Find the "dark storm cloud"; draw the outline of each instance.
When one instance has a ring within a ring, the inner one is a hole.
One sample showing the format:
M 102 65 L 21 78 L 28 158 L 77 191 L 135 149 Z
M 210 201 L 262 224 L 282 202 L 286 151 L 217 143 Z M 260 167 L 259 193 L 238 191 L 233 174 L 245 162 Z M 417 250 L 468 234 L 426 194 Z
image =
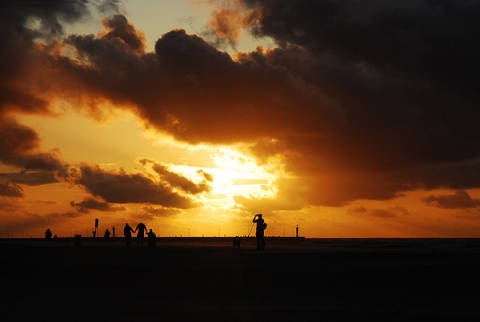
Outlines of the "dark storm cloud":
M 26 170 L 40 170 L 52 172 L 55 171 L 62 175 L 65 173 L 66 168 L 55 151 L 47 153 L 38 151 L 40 140 L 38 135 L 34 130 L 19 123 L 13 118 L 9 117 L 2 117 L 0 120 L 0 162 Z
M 3 37 L 16 37 L 23 40 L 29 41 L 38 37 L 49 39 L 53 36 L 60 36 L 64 34 L 63 24 L 73 23 L 91 15 L 91 8 L 95 8 L 97 11 L 105 13 L 119 11 L 119 1 L 109 0 L 90 1 L 86 0 L 43 0 L 29 1 L 3 0 L 0 5 L 0 16 L 1 18 L 0 25 L 4 31 Z
M 37 148 L 38 148 L 40 140 L 37 133 L 32 129 L 18 123 L 14 118 L 8 117 L 2 117 L 0 120 L 0 157 L 3 161 L 7 161 L 15 156 L 23 155 Z
M 286 156 L 287 170 L 299 175 L 295 193 L 303 194 L 304 204 L 340 205 L 355 199 L 389 199 L 411 189 L 467 185 L 441 169 L 455 169 L 480 157 L 480 147 L 475 140 L 480 134 L 480 128 L 476 125 L 478 94 L 471 90 L 472 72 L 478 70 L 477 55 L 479 48 L 466 42 L 467 33 L 480 29 L 477 20 L 471 18 L 478 6 L 464 2 L 446 3 L 431 1 L 402 2 L 266 1 L 252 2 L 257 12 L 254 28 L 255 34 L 273 37 L 281 45 L 278 49 L 240 54 L 237 60 L 211 46 L 199 37 L 178 29 L 165 34 L 156 43 L 155 54 L 139 54 L 126 42 L 120 47 L 113 38 L 71 37 L 68 42 L 75 47 L 80 57 L 87 57 L 91 65 L 78 66 L 62 60 L 64 70 L 91 91 L 115 102 L 133 105 L 137 114 L 160 130 L 170 132 L 178 139 L 192 142 L 231 143 L 241 141 L 258 141 L 253 150 L 262 161 L 277 153 Z M 478 174 L 468 179 L 470 185 L 480 186 Z
M 336 98 L 345 111 L 344 127 L 327 137 L 291 141 L 295 152 L 300 152 L 301 158 L 290 158 L 294 171 L 319 182 L 304 182 L 318 190 L 318 197 L 312 199 L 324 204 L 341 204 L 346 201 L 360 198 L 375 199 L 388 199 L 410 189 L 446 187 L 457 189 L 480 186 L 479 164 L 480 148 L 477 141 L 480 136 L 478 124 L 480 97 L 475 87 L 480 69 L 479 59 L 480 45 L 471 38 L 480 31 L 480 4 L 469 1 L 254 1 L 244 0 L 249 9 L 258 9 L 256 23 L 252 27 L 255 35 L 272 37 L 281 47 L 263 55 L 271 65 L 286 67 L 292 74 L 323 89 L 331 96 Z M 268 154 L 274 147 L 258 146 L 257 152 Z
M 102 201 L 92 198 L 87 198 L 82 201 L 78 203 L 71 201 L 70 204 L 72 207 L 76 208 L 78 212 L 87 213 L 91 211 L 89 210 L 96 210 L 110 212 L 124 211 L 127 209 L 126 208 L 122 206 L 118 207 L 115 207 L 106 202 Z
M 225 37 L 236 38 L 235 29 L 248 23 L 255 35 L 272 37 L 280 48 L 240 54 L 236 60 L 212 46 L 200 37 L 178 30 L 170 31 L 157 40 L 154 53 L 144 53 L 144 36 L 121 14 L 104 20 L 105 30 L 99 37 L 75 35 L 55 44 L 70 48 L 69 55 L 62 55 L 48 47 L 40 51 L 33 44 L 33 40 L 60 35 L 60 4 L 56 0 L 49 3 L 55 19 L 45 16 L 45 26 L 39 35 L 24 26 L 31 11 L 19 12 L 18 32 L 10 28 L 5 41 L 7 50 L 1 54 L 9 64 L 1 62 L 0 93 L 5 93 L 0 108 L 14 106 L 18 109 L 40 113 L 48 110 L 48 97 L 58 95 L 80 103 L 82 98 L 94 106 L 96 100 L 103 99 L 123 108 L 130 108 L 150 126 L 173 135 L 176 139 L 194 143 L 230 144 L 245 141 L 256 143 L 252 150 L 261 163 L 278 154 L 284 157 L 286 169 L 296 179 L 281 179 L 278 183 L 285 201 L 274 201 L 272 207 L 300 208 L 307 205 L 342 205 L 356 199 L 387 200 L 410 190 L 439 188 L 467 189 L 480 187 L 480 129 L 478 125 L 480 96 L 476 88 L 480 67 L 480 44 L 473 38 L 480 30 L 480 4 L 472 1 L 398 0 L 332 1 L 242 0 L 248 14 L 237 14 L 229 8 L 231 14 L 242 18 L 241 23 L 224 24 L 224 11 L 215 11 L 215 28 L 224 30 Z M 149 196 L 158 188 L 167 194 L 155 201 L 169 200 L 168 189 L 143 176 L 105 174 L 103 185 L 117 178 L 145 184 Z M 158 168 L 159 173 L 185 192 L 207 189 L 190 185 Z M 115 197 L 91 182 L 84 182 L 85 188 L 111 203 Z M 49 66 L 50 73 L 27 73 L 33 65 Z M 133 198 L 120 188 L 118 200 L 129 199 L 144 200 L 138 196 Z M 65 17 L 72 21 L 83 13 L 78 8 Z M 13 18 L 6 16 L 1 28 L 15 26 Z M 40 96 L 29 83 L 42 84 Z M 94 179 L 101 172 L 88 167 Z M 22 166 L 34 163 L 23 160 Z
M 48 101 L 43 95 L 32 90 L 31 77 L 43 62 L 45 58 L 41 55 L 36 47 L 35 41 L 40 40 L 48 41 L 54 38 L 58 38 L 64 34 L 63 24 L 75 22 L 84 17 L 89 15 L 89 5 L 101 9 L 109 7 L 113 9 L 118 7 L 114 1 L 98 1 L 94 3 L 83 0 L 73 1 L 55 0 L 23 1 L 6 1 L 0 3 L 0 42 L 2 46 L 0 53 L 0 113 L 14 109 L 27 112 L 44 113 L 48 112 Z
M 0 162 L 21 169 L 20 173 L 1 174 L 0 176 L 18 184 L 36 185 L 57 182 L 56 176 L 66 177 L 66 168 L 57 151 L 45 152 L 40 151 L 40 139 L 34 130 L 21 124 L 10 115 L 15 112 L 39 113 L 44 114 L 49 112 L 49 93 L 53 89 L 48 86 L 52 83 L 47 80 L 49 72 L 45 70 L 45 66 L 50 66 L 49 57 L 37 47 L 37 41 L 44 41 L 48 42 L 64 35 L 64 29 L 63 24 L 75 22 L 89 15 L 89 8 L 96 7 L 100 10 L 117 8 L 116 2 L 99 1 L 93 2 L 83 0 L 73 1 L 54 0 L 22 1 L 7 1 L 0 2 L 0 40 L 2 47 L 0 54 Z
M 154 182 L 152 179 L 141 174 L 129 174 L 121 170 L 116 172 L 108 172 L 103 170 L 96 166 L 90 166 L 85 164 L 80 167 L 79 175 L 73 180 L 78 184 L 84 186 L 93 196 L 101 198 L 107 202 L 112 203 L 149 203 L 162 206 L 186 209 L 197 206 L 195 202 L 190 198 L 179 194 L 171 190 L 171 188 L 161 182 Z
M 60 21 L 73 22 L 88 14 L 87 1 L 42 0 L 27 2 L 23 1 L 7 0 L 0 3 L 1 12 L 0 17 L 2 18 L 0 24 L 3 30 L 8 31 L 3 36 L 11 37 L 15 36 L 24 40 L 30 40 L 42 36 L 48 38 L 63 34 L 63 27 Z M 35 24 L 34 28 L 27 23 Z
M 480 207 L 480 199 L 472 198 L 469 193 L 464 190 L 457 190 L 454 194 L 434 196 L 433 195 L 422 199 L 423 202 L 429 205 L 435 206 L 441 208 L 449 209 L 468 208 L 473 208 Z
M 268 54 L 271 63 L 286 66 L 294 73 L 323 88 L 340 100 L 347 111 L 347 123 L 342 132 L 337 134 L 332 142 L 325 142 L 333 161 L 345 163 L 354 162 L 363 167 L 387 168 L 463 160 L 477 157 L 480 150 L 474 141 L 480 132 L 474 121 L 478 116 L 479 95 L 474 86 L 480 67 L 477 57 L 480 53 L 480 45 L 470 40 L 471 36 L 480 30 L 480 4 L 469 1 L 379 1 L 375 0 L 359 1 L 244 1 L 252 5 L 260 6 L 261 14 L 254 29 L 257 34 L 272 36 L 283 47 Z M 306 50 L 295 49 L 299 45 Z
M 345 1 L 325 0 L 316 1 L 260 0 L 243 0 L 248 4 L 259 7 L 261 11 L 259 19 L 253 29 L 257 34 L 271 36 L 280 44 L 284 46 L 289 43 L 303 46 L 315 54 L 329 54 L 348 63 L 353 61 L 366 63 L 382 70 L 392 69 L 403 74 L 416 74 L 422 78 L 427 75 L 449 87 L 455 83 L 468 84 L 476 74 L 478 64 L 476 60 L 480 45 L 471 41 L 472 32 L 478 31 L 479 25 L 478 16 L 480 4 L 474 1 L 412 0 L 373 0 L 359 1 L 349 0 Z
M 227 143 L 256 139 L 260 137 L 285 135 L 300 127 L 305 131 L 326 131 L 340 118 L 341 112 L 335 103 L 319 89 L 291 76 L 287 69 L 271 65 L 264 61 L 245 60 L 237 63 L 227 54 L 216 49 L 198 36 L 188 34 L 183 30 L 175 30 L 165 34 L 157 41 L 154 53 L 139 55 L 126 42 L 120 43 L 114 38 L 95 38 L 91 36 L 72 36 L 66 42 L 75 48 L 79 57 L 89 63 L 82 66 L 63 57 L 60 67 L 72 80 L 72 93 L 78 93 L 78 87 L 119 104 L 135 106 L 134 111 L 151 125 L 162 131 L 168 131 L 178 139 L 194 143 L 204 142 Z

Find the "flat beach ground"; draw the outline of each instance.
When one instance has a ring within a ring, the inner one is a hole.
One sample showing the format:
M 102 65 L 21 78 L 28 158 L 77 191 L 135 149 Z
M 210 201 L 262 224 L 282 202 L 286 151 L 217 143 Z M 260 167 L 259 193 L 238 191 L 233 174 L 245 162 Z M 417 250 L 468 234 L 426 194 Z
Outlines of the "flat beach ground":
M 18 321 L 39 321 L 54 320 L 77 321 L 280 321 L 408 321 L 472 321 L 480 319 L 480 239 L 307 239 L 297 242 L 267 241 L 267 250 L 257 253 L 253 240 L 243 243 L 240 250 L 234 250 L 229 242 L 200 243 L 184 242 L 157 242 L 156 248 L 133 244 L 127 247 L 122 241 L 102 242 L 82 241 L 81 246 L 74 246 L 73 241 L 11 240 L 0 240 L 2 315 L 11 317 Z

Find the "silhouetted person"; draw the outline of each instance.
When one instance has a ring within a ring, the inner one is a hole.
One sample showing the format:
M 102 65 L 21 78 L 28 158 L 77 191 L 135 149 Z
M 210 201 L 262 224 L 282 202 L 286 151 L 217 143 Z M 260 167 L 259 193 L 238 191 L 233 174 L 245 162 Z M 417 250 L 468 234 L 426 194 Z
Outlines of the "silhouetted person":
M 262 214 L 258 214 L 254 216 L 253 221 L 256 225 L 256 232 L 257 246 L 257 250 L 263 250 L 265 249 L 264 230 L 265 230 L 267 225 L 262 217 Z
M 131 243 L 132 232 L 134 232 L 134 231 L 127 223 L 124 228 L 124 237 L 125 235 L 127 245 L 130 245 Z
M 107 242 L 108 241 L 110 236 L 110 232 L 107 228 L 104 234 L 104 238 Z
M 147 233 L 148 241 L 148 247 L 151 248 L 156 248 L 156 234 L 150 229 L 151 230 Z
M 241 241 L 239 236 L 236 236 L 233 241 L 233 248 L 236 249 L 240 249 Z
M 52 237 L 52 233 L 49 228 L 48 228 L 45 233 L 45 238 L 48 242 Z
M 140 242 L 143 246 L 144 239 L 144 235 L 147 230 L 147 228 L 141 221 L 137 226 L 135 230 L 136 233 L 138 230 L 137 237 L 137 244 L 140 244 Z

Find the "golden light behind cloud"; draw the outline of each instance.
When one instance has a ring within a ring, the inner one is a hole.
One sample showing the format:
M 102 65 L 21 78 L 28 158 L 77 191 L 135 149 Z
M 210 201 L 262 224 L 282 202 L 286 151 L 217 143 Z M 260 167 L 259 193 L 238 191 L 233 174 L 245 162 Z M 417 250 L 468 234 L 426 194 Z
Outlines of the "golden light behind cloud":
M 2 7 L 0 72 L 0 221 L 7 231 L 31 230 L 38 234 L 49 224 L 58 234 L 71 235 L 74 226 L 85 232 L 96 217 L 106 226 L 142 221 L 157 228 L 160 235 L 194 234 L 210 235 L 241 234 L 250 227 L 252 214 L 263 213 L 270 226 L 267 234 L 280 235 L 299 225 L 305 237 L 389 237 L 470 237 L 478 235 L 480 167 L 478 96 L 472 86 L 477 78 L 479 48 L 470 38 L 479 27 L 475 14 L 480 8 L 472 2 L 454 2 L 449 10 L 436 10 L 444 5 L 425 1 L 372 6 L 365 2 L 350 3 L 315 1 L 219 1 L 195 2 L 108 1 L 84 2 L 44 1 L 40 7 L 27 2 Z

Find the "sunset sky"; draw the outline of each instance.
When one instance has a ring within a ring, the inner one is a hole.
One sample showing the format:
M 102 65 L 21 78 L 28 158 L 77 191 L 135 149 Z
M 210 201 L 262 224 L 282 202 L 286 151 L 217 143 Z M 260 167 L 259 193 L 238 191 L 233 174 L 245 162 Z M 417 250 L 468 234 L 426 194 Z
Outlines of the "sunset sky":
M 95 219 L 99 219 L 99 235 L 115 226 L 118 237 L 126 222 L 135 227 L 140 220 L 160 236 L 232 236 L 249 234 L 254 214 L 262 213 L 268 225 L 266 235 L 294 236 L 296 224 L 304 237 L 480 237 L 480 121 L 479 61 L 480 3 L 475 1 L 397 0 L 340 1 L 242 0 L 221 1 L 165 0 L 94 1 L 54 0 L 17 1 L 9 0 L 0 3 L 0 237 L 42 237 L 48 227 L 58 236 L 91 235 Z

